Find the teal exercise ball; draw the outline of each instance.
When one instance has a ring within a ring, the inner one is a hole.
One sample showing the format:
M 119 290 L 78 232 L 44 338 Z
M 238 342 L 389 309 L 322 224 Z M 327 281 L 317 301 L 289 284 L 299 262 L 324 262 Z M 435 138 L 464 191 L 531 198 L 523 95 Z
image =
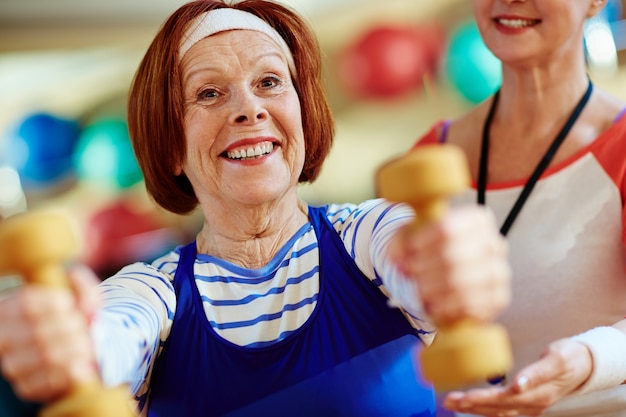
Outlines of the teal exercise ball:
M 484 44 L 475 21 L 471 20 L 462 24 L 451 34 L 444 62 L 444 68 L 446 76 L 455 89 L 462 97 L 472 103 L 479 103 L 489 97 L 498 89 L 502 82 L 501 63 Z
M 75 165 L 78 178 L 82 181 L 98 182 L 119 189 L 127 188 L 141 181 L 143 177 L 135 157 L 130 140 L 126 121 L 118 118 L 97 120 L 86 126 L 81 133 L 75 153 Z

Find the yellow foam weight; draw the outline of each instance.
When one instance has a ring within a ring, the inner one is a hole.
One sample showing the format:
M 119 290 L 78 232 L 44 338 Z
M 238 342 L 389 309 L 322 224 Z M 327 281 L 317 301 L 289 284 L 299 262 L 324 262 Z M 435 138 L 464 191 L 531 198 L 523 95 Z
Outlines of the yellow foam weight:
M 466 189 L 470 182 L 469 170 L 463 153 L 457 146 L 436 144 L 421 146 L 407 154 L 382 166 L 376 173 L 376 187 L 378 195 L 391 201 L 408 203 L 415 209 L 416 217 L 412 227 L 419 228 L 438 218 L 447 210 L 449 197 Z M 512 365 L 512 354 L 507 332 L 503 327 L 495 324 L 480 324 L 469 321 L 455 323 L 437 323 L 438 332 L 431 346 L 421 350 L 420 357 L 421 366 L 426 379 L 432 382 L 437 391 L 459 388 L 478 382 L 484 382 L 489 378 L 505 374 Z
M 61 400 L 46 406 L 37 417 L 128 417 L 136 415 L 132 412 L 128 391 L 123 387 L 103 388 L 98 380 L 91 382 L 82 384 L 66 397 Z
M 0 275 L 19 274 L 24 278 L 27 284 L 45 285 L 60 288 L 66 288 L 70 285 L 65 270 L 65 263 L 76 255 L 79 247 L 77 232 L 68 218 L 57 212 L 28 212 L 10 217 L 0 222 Z M 129 403 L 129 396 L 125 387 L 104 388 L 98 378 L 89 381 L 85 381 L 73 388 L 70 393 L 57 401 L 44 407 L 40 413 L 40 417 L 127 417 L 134 416 Z
M 436 389 L 441 391 L 450 390 L 480 382 L 484 382 L 490 378 L 504 375 L 511 367 L 513 362 L 508 334 L 503 326 L 495 324 L 479 325 L 468 320 L 440 330 L 433 342 L 429 347 L 420 351 L 420 361 L 424 377 L 433 383 Z

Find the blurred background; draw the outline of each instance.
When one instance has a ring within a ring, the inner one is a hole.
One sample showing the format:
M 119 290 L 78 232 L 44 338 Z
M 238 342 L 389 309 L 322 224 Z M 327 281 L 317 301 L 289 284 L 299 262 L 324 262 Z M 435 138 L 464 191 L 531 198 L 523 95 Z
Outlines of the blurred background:
M 136 67 L 159 25 L 185 0 L 106 0 L 0 0 L 0 215 L 5 217 L 29 209 L 52 207 L 65 211 L 78 223 L 84 240 L 81 259 L 105 278 L 122 265 L 135 260 L 150 260 L 176 245 L 191 240 L 200 226 L 199 215 L 173 216 L 157 208 L 146 195 L 128 137 L 125 105 L 128 88 Z M 493 93 L 499 84 L 499 63 L 483 46 L 471 16 L 471 2 L 464 0 L 282 0 L 303 14 L 316 30 L 324 53 L 326 82 L 337 124 L 337 135 L 333 152 L 316 184 L 301 187 L 302 197 L 314 204 L 329 202 L 356 202 L 373 197 L 373 174 L 378 165 L 409 148 L 434 122 L 461 114 Z M 597 84 L 626 100 L 626 27 L 622 0 L 611 0 L 602 15 L 589 22 L 585 37 L 590 73 Z

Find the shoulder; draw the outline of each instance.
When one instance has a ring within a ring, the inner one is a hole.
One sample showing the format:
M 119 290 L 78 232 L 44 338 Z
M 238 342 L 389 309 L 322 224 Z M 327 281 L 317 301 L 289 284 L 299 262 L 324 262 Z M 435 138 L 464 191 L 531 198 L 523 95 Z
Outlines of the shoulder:
M 118 280 L 129 279 L 137 281 L 143 281 L 150 282 L 156 279 L 165 282 L 171 282 L 178 266 L 178 262 L 180 258 L 179 248 L 176 248 L 159 257 L 150 263 L 144 262 L 136 262 L 128 265 L 119 270 L 115 275 L 105 280 L 105 283 L 112 283 Z
M 626 102 L 599 88 L 596 88 L 593 100 L 588 107 L 588 115 L 586 115 L 586 119 L 590 121 L 587 123 L 594 127 L 598 131 L 598 135 L 610 129 L 615 124 L 623 124 L 626 120 L 624 112 L 626 109 Z
M 362 225 L 369 225 L 367 229 L 373 229 L 388 223 L 389 221 L 411 219 L 413 216 L 413 211 L 408 205 L 395 203 L 390 202 L 381 198 L 375 198 L 356 204 L 329 204 L 326 208 L 326 216 L 335 229 L 340 233 L 350 229 L 357 231 Z
M 493 96 L 473 108 L 451 122 L 448 131 L 448 141 L 467 150 L 479 145 L 482 135 L 482 131 L 492 103 Z
M 179 246 L 152 261 L 147 267 L 152 269 L 156 271 L 160 274 L 171 276 L 175 274 L 180 258 L 180 251 L 182 247 Z
M 481 138 L 482 126 L 489 110 L 491 99 L 487 99 L 482 103 L 476 106 L 459 116 L 453 119 L 443 119 L 433 124 L 426 133 L 419 138 L 414 144 L 412 150 L 420 146 L 438 143 L 450 143 L 458 146 L 464 150 L 469 154 L 473 153 L 475 148 L 479 146 L 479 141 L 477 138 Z
M 324 210 L 325 217 L 334 224 L 336 222 L 344 221 L 351 216 L 354 211 L 357 210 L 358 205 L 353 203 L 331 203 L 321 208 Z
M 606 153 L 605 158 L 614 159 L 618 161 L 623 159 L 622 155 L 626 150 L 626 102 L 625 102 L 598 88 L 588 108 L 582 124 L 586 128 L 585 132 L 588 144 L 591 144 L 591 148 L 594 153 L 599 154 Z M 614 153 L 618 153 L 617 159 Z
M 604 170 L 622 190 L 622 195 L 626 195 L 626 160 L 623 156 L 626 152 L 626 113 L 621 113 L 617 112 L 617 118 L 606 122 L 605 130 L 602 130 L 599 135 L 589 146 L 584 148 L 584 153 L 589 151 L 593 154 Z
M 416 142 L 414 143 L 413 148 L 426 144 L 429 144 L 441 142 L 446 142 L 446 134 L 448 126 L 450 125 L 452 121 L 447 119 L 445 120 L 441 120 L 437 122 L 430 127 L 428 131 L 418 138 Z
M 374 211 L 383 209 L 391 204 L 390 203 L 380 198 L 370 199 L 357 204 L 353 203 L 337 203 L 326 205 L 326 217 L 333 222 L 339 221 L 352 220 L 358 217 L 366 215 Z
M 616 116 L 626 108 L 626 100 L 617 97 L 601 88 L 595 88 L 597 100 L 599 101 L 599 107 L 605 108 L 607 111 L 607 115 L 612 119 Z

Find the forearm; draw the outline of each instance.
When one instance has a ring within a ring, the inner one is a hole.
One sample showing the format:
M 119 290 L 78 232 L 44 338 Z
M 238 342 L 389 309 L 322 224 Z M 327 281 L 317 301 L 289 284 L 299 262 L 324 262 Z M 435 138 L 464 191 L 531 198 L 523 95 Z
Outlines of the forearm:
M 129 321 L 122 316 L 104 312 L 98 315 L 91 328 L 91 333 L 94 344 L 101 377 L 104 384 L 108 386 L 128 385 L 131 391 L 135 393 L 146 378 L 151 367 L 159 345 L 158 337 L 149 340 L 141 329 L 147 325 L 138 324 L 144 321 L 133 318 L 133 324 L 129 326 Z
M 175 294 L 170 282 L 163 276 L 151 275 L 155 272 L 140 265 L 129 266 L 116 276 L 108 279 L 102 285 L 103 308 L 96 317 L 92 325 L 92 336 L 96 349 L 97 358 L 103 380 L 106 385 L 128 384 L 135 394 L 143 382 L 149 378 L 151 370 L 163 341 L 168 338 L 176 306 Z M 145 277 L 149 272 L 150 278 Z

